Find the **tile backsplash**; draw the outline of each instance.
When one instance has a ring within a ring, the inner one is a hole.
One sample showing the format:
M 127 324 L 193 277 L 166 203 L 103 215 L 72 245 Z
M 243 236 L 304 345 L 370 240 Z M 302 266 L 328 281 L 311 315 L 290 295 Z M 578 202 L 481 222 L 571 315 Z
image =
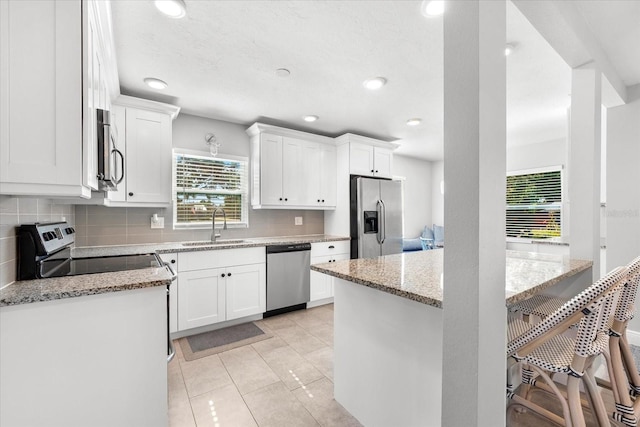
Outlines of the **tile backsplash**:
M 70 225 L 75 226 L 75 211 L 74 206 L 70 205 L 57 204 L 54 199 L 34 198 L 22 198 L 0 195 L 0 288 L 16 280 L 17 262 L 16 256 L 17 248 L 15 226 L 26 223 L 59 221 L 64 218 Z
M 174 230 L 172 220 L 172 208 L 126 208 L 76 205 L 75 210 L 76 246 L 90 246 L 155 243 L 182 241 L 207 240 L 211 234 L 211 228 L 195 230 Z M 324 232 L 324 211 L 294 210 L 257 210 L 249 209 L 249 228 L 231 228 L 220 231 L 222 239 L 227 239 L 292 235 L 320 234 Z M 150 229 L 150 219 L 153 214 L 164 217 L 165 229 Z M 295 217 L 303 217 L 303 226 L 294 225 Z M 221 228 L 221 218 L 217 218 L 216 228 Z

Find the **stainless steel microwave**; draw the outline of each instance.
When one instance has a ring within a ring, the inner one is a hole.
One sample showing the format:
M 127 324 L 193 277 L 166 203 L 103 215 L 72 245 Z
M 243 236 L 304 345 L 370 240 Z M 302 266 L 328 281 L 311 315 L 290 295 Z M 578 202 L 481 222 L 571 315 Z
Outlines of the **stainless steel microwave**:
M 98 186 L 100 191 L 113 191 L 117 190 L 117 185 L 124 179 L 124 156 L 121 151 L 117 149 L 116 144 L 115 132 L 112 128 L 111 115 L 108 110 L 97 109 L 97 139 L 98 147 L 97 151 L 98 155 L 98 169 L 97 173 L 98 181 Z M 120 173 L 118 178 L 118 168 Z

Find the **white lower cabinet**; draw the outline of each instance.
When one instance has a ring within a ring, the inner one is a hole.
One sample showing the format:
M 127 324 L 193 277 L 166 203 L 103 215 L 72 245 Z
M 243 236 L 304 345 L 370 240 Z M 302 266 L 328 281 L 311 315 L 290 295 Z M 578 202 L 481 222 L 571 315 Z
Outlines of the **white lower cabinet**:
M 312 244 L 311 259 L 311 265 L 333 262 L 350 259 L 350 250 L 349 241 L 340 241 L 338 242 L 324 242 Z M 310 280 L 310 302 L 332 298 L 334 295 L 334 277 L 314 271 L 311 271 Z
M 178 331 L 185 330 L 262 313 L 266 310 L 266 257 L 264 247 L 231 249 L 180 253 L 177 286 Z
M 224 269 L 208 269 L 184 272 L 179 273 L 178 300 L 178 330 L 183 330 L 211 324 L 226 320 L 226 310 L 225 279 L 220 276 L 224 273 Z
M 226 286 L 226 320 L 230 320 L 244 317 L 256 314 L 263 313 L 266 309 L 266 285 L 265 287 L 266 268 L 266 264 L 255 264 L 251 265 L 230 267 L 227 269 Z

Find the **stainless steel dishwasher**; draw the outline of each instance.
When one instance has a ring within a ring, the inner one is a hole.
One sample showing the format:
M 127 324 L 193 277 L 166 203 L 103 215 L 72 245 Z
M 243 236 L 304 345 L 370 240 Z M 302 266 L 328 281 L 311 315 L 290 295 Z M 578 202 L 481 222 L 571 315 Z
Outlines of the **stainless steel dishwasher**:
M 271 316 L 293 310 L 306 308 L 306 304 L 310 297 L 310 257 L 311 243 L 276 245 L 266 247 L 267 266 L 267 297 L 266 304 L 267 310 L 265 317 Z

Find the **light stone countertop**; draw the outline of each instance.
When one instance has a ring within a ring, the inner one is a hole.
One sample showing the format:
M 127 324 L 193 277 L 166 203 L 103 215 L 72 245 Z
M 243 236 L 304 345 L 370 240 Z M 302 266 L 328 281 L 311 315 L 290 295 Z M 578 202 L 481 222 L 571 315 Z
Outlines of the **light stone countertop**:
M 188 252 L 213 250 L 247 248 L 252 247 L 263 247 L 284 244 L 313 243 L 336 241 L 350 240 L 349 237 L 319 234 L 309 235 L 234 239 L 219 239 L 217 244 L 212 244 L 206 241 L 198 242 L 174 242 L 142 244 L 106 246 L 80 247 L 72 249 L 72 257 L 77 258 L 139 254 L 156 253 L 160 254 L 165 253 Z M 202 243 L 202 245 L 189 245 L 192 243 Z
M 53 278 L 19 281 L 0 289 L 0 307 L 70 298 L 114 292 L 160 286 L 170 285 L 172 277 L 165 267 L 160 268 L 149 268 L 117 272 L 91 274 Z
M 310 269 L 326 274 L 439 308 L 443 305 L 443 249 L 436 250 L 409 252 L 370 259 L 359 259 L 312 265 Z M 565 279 L 591 267 L 592 261 L 570 259 L 566 256 L 514 251 L 506 251 L 506 304 L 510 305 L 523 300 Z
M 171 283 L 171 276 L 167 269 L 163 268 L 149 268 L 117 272 L 91 274 L 53 278 L 19 281 L 0 289 L 0 307 L 91 295 L 157 286 L 165 286 Z M 230 243 L 232 239 L 220 239 L 219 243 L 194 246 L 185 245 L 181 242 L 150 244 L 85 247 L 73 248 L 71 253 L 73 258 L 97 257 L 157 253 L 187 252 L 254 247 L 262 247 L 281 244 L 312 243 L 334 241 L 349 240 L 349 237 L 325 235 L 303 235 L 262 238 L 248 238 L 239 243 Z

